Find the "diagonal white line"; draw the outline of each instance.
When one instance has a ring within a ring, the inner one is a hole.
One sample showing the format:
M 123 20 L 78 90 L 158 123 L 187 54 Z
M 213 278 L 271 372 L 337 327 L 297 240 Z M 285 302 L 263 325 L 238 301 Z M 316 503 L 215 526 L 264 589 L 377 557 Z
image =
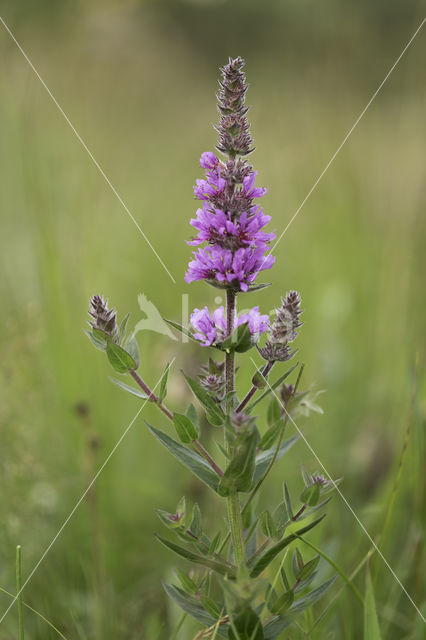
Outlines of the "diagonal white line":
M 285 234 L 292 224 L 307 201 L 318 185 L 353 132 L 392 73 L 420 31 L 426 20 L 426 16 L 420 24 L 409 40 L 396 60 L 391 67 L 354 123 L 345 136 L 343 140 L 328 162 L 323 170 L 316 180 L 304 199 L 295 212 L 275 243 L 269 255 L 271 255 Z
M 312 454 L 320 465 L 324 472 L 347 507 L 367 537 L 395 579 L 425 624 L 426 620 L 421 612 L 395 572 L 392 568 L 356 513 L 351 506 L 337 484 L 333 479 L 315 451 L 310 444 L 291 416 L 287 411 L 282 401 L 272 388 L 267 379 L 266 382 L 267 385 L 284 410 L 287 416 L 292 423 Z M 253 358 L 251 356 L 250 358 L 257 371 L 258 368 Z
M 67 517 L 54 537 L 51 541 L 39 560 L 34 567 L 18 592 L 0 619 L 0 625 L 19 597 L 24 589 L 32 578 L 39 567 L 57 540 L 88 493 L 124 439 L 145 406 L 149 400 L 148 398 L 141 406 L 103 463 Z M 164 373 L 163 373 L 153 388 L 153 392 L 160 383 L 163 377 Z M 174 357 L 165 371 L 169 371 L 175 359 Z
M 126 212 L 152 251 L 175 285 L 176 281 L 144 232 L 119 194 L 85 142 L 72 123 L 57 100 L 28 56 L 2 17 L 0 15 L 0 21 L 23 56 L 34 73 L 37 77 L 67 123 L 86 152 L 99 172 L 106 182 L 115 196 Z

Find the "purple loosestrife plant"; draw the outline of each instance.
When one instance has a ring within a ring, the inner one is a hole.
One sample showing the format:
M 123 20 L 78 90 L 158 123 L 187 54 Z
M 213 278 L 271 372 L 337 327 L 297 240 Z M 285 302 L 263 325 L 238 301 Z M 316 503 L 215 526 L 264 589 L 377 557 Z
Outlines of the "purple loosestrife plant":
M 293 624 L 298 615 L 317 601 L 333 582 L 334 578 L 312 588 L 320 555 L 305 560 L 296 546 L 290 568 L 282 561 L 283 552 L 321 522 L 324 516 L 316 514 L 329 500 L 323 496 L 335 486 L 320 475 L 303 472 L 304 488 L 295 502 L 284 482 L 282 500 L 273 511 L 266 509 L 260 490 L 271 469 L 297 440 L 298 436 L 283 439 L 287 424 L 291 416 L 309 412 L 308 393 L 298 389 L 303 367 L 296 373 L 297 364 L 284 372 L 271 384 L 268 379 L 272 369 L 292 358 L 295 352 L 292 345 L 301 326 L 301 297 L 293 290 L 285 295 L 272 320 L 256 306 L 241 314 L 237 313 L 237 296 L 267 286 L 256 282 L 259 272 L 271 268 L 275 260 L 268 252 L 275 235 L 264 228 L 271 221 L 258 202 L 267 189 L 255 186 L 256 174 L 246 158 L 253 150 L 245 102 L 247 88 L 243 58 L 230 59 L 222 71 L 218 101 L 219 114 L 217 154 L 205 151 L 200 158 L 206 177 L 197 181 L 194 192 L 201 205 L 191 223 L 197 233 L 188 244 L 201 247 L 194 251 L 185 278 L 187 282 L 203 280 L 226 291 L 226 304 L 210 312 L 207 306 L 192 312 L 190 329 L 168 322 L 203 347 L 213 347 L 224 354 L 220 363 L 210 357 L 197 379 L 184 375 L 189 388 L 202 409 L 206 423 L 223 431 L 223 444 L 218 443 L 220 460 L 201 443 L 198 412 L 191 402 L 184 413 L 170 410 L 165 403 L 168 375 L 167 366 L 156 394 L 139 374 L 139 349 L 134 336 L 126 331 L 128 316 L 118 326 L 115 313 L 99 295 L 91 299 L 89 336 L 96 347 L 104 351 L 115 370 L 132 377 L 138 387 L 129 386 L 120 380 L 112 380 L 125 390 L 156 405 L 173 424 L 177 438 L 148 424 L 153 435 L 210 490 L 226 502 L 226 524 L 224 529 L 206 531 L 197 503 L 190 510 L 183 498 L 173 512 L 158 510 L 160 520 L 175 538 L 157 536 L 161 543 L 194 566 L 187 572 L 177 570 L 178 583 L 165 585 L 166 592 L 183 611 L 197 620 L 203 628 L 196 638 L 227 638 L 231 640 L 270 640 L 280 637 L 284 629 Z M 255 347 L 265 363 L 253 376 L 251 386 L 240 399 L 235 384 L 236 356 Z M 262 401 L 269 402 L 265 426 L 254 410 Z M 293 385 L 284 382 L 293 372 L 296 378 Z

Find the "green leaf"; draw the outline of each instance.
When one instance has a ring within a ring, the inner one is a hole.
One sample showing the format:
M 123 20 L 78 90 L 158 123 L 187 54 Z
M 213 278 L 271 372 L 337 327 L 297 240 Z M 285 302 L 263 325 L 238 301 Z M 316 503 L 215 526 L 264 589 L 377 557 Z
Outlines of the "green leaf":
M 124 349 L 117 344 L 112 342 L 108 340 L 106 349 L 108 360 L 115 370 L 121 373 L 125 373 L 130 370 L 134 370 L 137 368 L 137 364 L 133 357 Z
M 221 350 L 232 351 L 242 353 L 247 351 L 254 346 L 255 343 L 249 327 L 248 322 L 244 322 L 244 323 L 237 327 L 232 333 L 220 346 Z
M 283 595 L 274 600 L 271 606 L 269 607 L 271 612 L 276 615 L 281 615 L 287 611 L 293 603 L 294 599 L 294 591 L 290 589 L 290 590 L 286 591 Z
M 106 340 L 102 340 L 95 336 L 92 332 L 88 330 L 84 330 L 84 332 L 90 340 L 95 347 L 96 348 L 100 350 L 105 351 L 106 349 Z
M 208 596 L 204 593 L 203 592 L 200 596 L 200 600 L 205 609 L 213 616 L 217 619 L 219 619 L 221 614 L 221 611 L 215 602 Z
M 317 602 L 332 585 L 336 581 L 336 576 L 334 576 L 326 582 L 319 586 L 318 588 L 314 589 L 306 595 L 294 602 L 290 610 L 290 613 L 299 613 L 305 610 Z
M 197 453 L 179 443 L 163 432 L 146 423 L 151 432 L 178 460 L 196 476 L 216 492 L 217 490 L 219 479 L 217 475 L 205 460 Z
M 218 490 L 219 495 L 225 497 L 235 492 L 246 492 L 250 490 L 252 483 L 255 466 L 255 458 L 258 439 L 257 431 L 253 430 L 249 432 L 242 434 L 240 442 L 236 445 L 236 450 L 224 473 L 219 483 Z
M 163 587 L 167 594 L 181 609 L 194 618 L 203 625 L 208 627 L 214 624 L 215 620 L 203 607 L 198 599 L 185 593 L 183 590 L 175 586 L 163 583 Z M 222 632 L 221 637 L 226 637 Z
M 214 426 L 222 426 L 225 420 L 225 415 L 220 407 L 210 395 L 207 391 L 202 388 L 200 384 L 185 374 L 183 374 L 188 384 L 192 391 L 206 411 L 206 415 L 209 422 Z
M 188 337 L 192 340 L 196 342 L 198 342 L 190 331 L 181 325 L 173 321 L 163 318 L 164 321 L 184 335 Z
M 283 564 L 281 564 L 280 571 L 280 578 L 283 586 L 286 591 L 290 590 L 290 584 L 287 577 Z
M 199 427 L 199 421 L 197 412 L 193 404 L 191 402 L 187 409 L 185 414 L 198 429 Z
M 294 370 L 298 366 L 298 362 L 294 365 L 275 381 L 272 385 L 268 385 L 268 387 L 264 393 L 259 396 L 255 401 L 248 405 L 246 409 L 246 413 L 250 413 L 255 406 L 259 403 L 281 384 Z
M 263 451 L 256 456 L 255 469 L 253 481 L 257 483 L 264 474 L 270 463 L 274 455 L 275 449 L 273 448 L 266 451 Z M 296 443 L 300 436 L 299 435 L 295 435 L 281 443 L 280 447 L 278 451 L 276 459 L 277 461 Z
M 198 591 L 198 587 L 191 578 L 178 568 L 176 571 L 177 576 L 185 592 L 191 595 L 195 595 Z
M 164 371 L 163 375 L 161 379 L 159 394 L 159 402 L 162 403 L 166 397 L 167 393 L 167 388 L 168 378 L 170 367 L 170 363 L 168 363 Z
M 213 555 L 216 551 L 219 545 L 221 538 L 221 531 L 219 531 L 214 537 L 211 542 L 209 548 L 209 555 Z
M 122 320 L 120 324 L 119 332 L 120 340 L 120 345 L 123 345 L 124 341 L 125 341 L 126 331 L 127 326 L 130 315 L 130 313 L 127 313 Z
M 282 425 L 280 424 L 276 424 L 270 427 L 264 434 L 261 439 L 259 443 L 259 449 L 266 450 L 271 449 L 278 437 L 281 431 Z
M 228 633 L 228 640 L 264 640 L 263 626 L 259 617 L 255 611 L 250 607 L 246 607 L 242 612 L 232 619 Z
M 189 529 L 199 540 L 203 532 L 202 526 L 202 520 L 201 513 L 199 507 L 197 503 L 195 503 L 193 508 L 190 525 L 189 524 Z
M 364 610 L 364 640 L 380 640 L 382 638 L 378 621 L 373 586 L 369 570 L 367 573 L 367 580 Z
M 263 389 L 267 385 L 267 381 L 266 380 L 262 374 L 259 370 L 253 375 L 252 380 L 252 384 L 258 389 Z
M 210 558 L 199 555 L 156 534 L 156 538 L 166 547 L 178 555 L 196 564 L 199 564 L 217 572 L 219 574 L 235 578 L 236 574 L 235 568 L 229 565 Z
M 291 500 L 287 485 L 284 482 L 284 497 L 287 509 L 288 514 L 291 520 L 293 518 L 294 514 L 293 512 Z
M 281 502 L 276 508 L 273 515 L 274 521 L 277 528 L 281 528 L 288 520 L 289 518 L 286 505 L 285 502 Z
M 297 580 L 301 582 L 307 580 L 315 571 L 320 559 L 319 555 L 307 562 L 299 572 L 297 576 Z
M 184 518 L 186 514 L 186 499 L 184 495 L 180 500 L 177 506 L 176 511 L 176 515 L 180 518 Z
M 268 287 L 271 286 L 271 283 L 259 283 L 261 284 L 253 285 L 249 285 L 248 287 L 248 291 L 245 293 L 248 293 L 260 290 Z
M 187 444 L 191 443 L 197 439 L 199 434 L 198 430 L 187 416 L 178 413 L 174 413 L 173 416 L 174 425 L 179 438 L 183 443 Z
M 104 348 L 106 348 L 106 343 L 111 340 L 111 336 L 104 331 L 104 330 L 96 328 L 92 328 L 92 333 L 93 337 L 104 345 Z
M 272 427 L 279 423 L 281 419 L 281 407 L 276 397 L 272 396 L 269 403 L 267 411 L 267 420 L 268 426 Z
M 150 398 L 143 392 L 143 391 L 135 387 L 130 386 L 119 380 L 114 378 L 110 377 L 110 380 L 117 386 L 121 388 L 127 392 L 140 398 L 145 400 Z
M 317 602 L 332 585 L 336 578 L 334 577 L 316 589 L 312 590 L 310 593 L 294 602 L 287 613 L 287 617 L 276 617 L 265 624 L 264 635 L 265 640 L 274 640 L 279 637 L 283 630 L 292 623 L 296 614 L 303 611 Z
M 313 528 L 322 521 L 325 515 L 322 516 L 308 525 L 300 529 L 286 537 L 271 547 L 258 557 L 251 569 L 250 576 L 254 578 L 260 575 L 263 571 L 274 559 L 279 553 L 299 536 L 305 533 Z
M 298 547 L 296 547 L 294 551 L 292 559 L 292 563 L 293 573 L 296 579 L 298 578 L 298 575 L 303 568 L 304 567 L 304 563 L 302 555 Z
M 309 506 L 313 507 L 317 505 L 320 497 L 320 489 L 319 485 L 315 484 L 305 488 L 300 497 L 301 502 Z
M 140 366 L 140 353 L 138 344 L 136 339 L 134 335 L 131 335 L 127 340 L 124 346 L 126 351 L 127 351 L 136 363 L 136 369 Z
M 260 521 L 260 526 L 262 531 L 266 537 L 271 538 L 275 538 L 277 535 L 277 530 L 273 518 L 268 510 L 261 514 Z

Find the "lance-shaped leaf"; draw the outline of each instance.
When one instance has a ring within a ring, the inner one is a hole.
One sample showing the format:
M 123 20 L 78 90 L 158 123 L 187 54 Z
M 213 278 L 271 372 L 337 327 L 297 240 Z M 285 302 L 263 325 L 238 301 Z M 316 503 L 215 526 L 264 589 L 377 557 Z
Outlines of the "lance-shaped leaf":
M 290 589 L 282 595 L 271 602 L 269 608 L 272 613 L 276 615 L 281 615 L 287 611 L 293 603 L 294 599 L 294 591 Z
M 129 353 L 136 363 L 136 368 L 138 368 L 140 363 L 140 353 L 138 344 L 136 339 L 134 335 L 131 335 L 126 341 L 124 346 L 125 350 Z
M 267 422 L 270 427 L 274 426 L 280 421 L 281 417 L 281 408 L 282 408 L 280 404 L 274 395 L 270 400 L 267 411 Z
M 268 287 L 271 286 L 271 283 L 259 283 L 261 284 L 253 285 L 249 285 L 246 293 L 248 293 L 260 290 Z
M 292 623 L 296 615 L 316 603 L 332 585 L 337 578 L 333 577 L 319 587 L 311 591 L 310 593 L 294 602 L 284 617 L 278 616 L 269 621 L 264 628 L 264 640 L 274 640 L 280 637 L 281 632 Z
M 94 328 L 92 331 L 86 330 L 84 330 L 84 332 L 88 337 L 91 341 L 94 346 L 98 349 L 104 351 L 106 350 L 107 341 L 106 337 L 101 337 L 96 335 L 95 330 Z M 105 335 L 104 332 L 100 332 Z
M 127 392 L 140 398 L 145 400 L 150 398 L 143 391 L 138 388 L 130 386 L 126 384 L 120 380 L 110 377 L 110 380 L 117 386 L 121 388 Z
M 178 413 L 174 413 L 173 418 L 176 431 L 181 442 L 188 444 L 193 442 L 199 437 L 199 432 L 195 425 L 191 421 L 187 416 Z
M 217 475 L 205 460 L 197 453 L 179 443 L 165 433 L 146 423 L 151 432 L 176 458 L 196 476 L 216 492 L 219 479 Z
M 189 529 L 197 538 L 201 538 L 203 530 L 202 527 L 202 518 L 201 513 L 199 507 L 197 503 L 195 503 L 193 509 L 190 522 Z
M 318 484 L 314 484 L 305 488 L 300 497 L 301 502 L 309 506 L 313 507 L 317 505 L 320 497 L 320 487 Z
M 259 403 L 266 397 L 274 390 L 281 385 L 284 380 L 292 373 L 299 363 L 298 362 L 294 365 L 274 382 L 272 385 L 268 385 L 268 388 L 253 402 L 245 409 L 246 413 L 250 413 L 255 406 Z
M 275 447 L 266 451 L 263 451 L 256 456 L 254 478 L 254 482 L 257 483 L 264 474 L 268 466 L 274 455 Z M 278 460 L 296 443 L 300 436 L 296 435 L 281 443 L 277 455 L 276 460 Z
M 184 590 L 187 594 L 194 595 L 198 592 L 199 588 L 191 578 L 178 568 L 176 571 L 177 576 Z
M 235 452 L 219 483 L 218 492 L 222 497 L 226 497 L 235 492 L 248 492 L 252 486 L 255 463 L 256 450 L 258 439 L 257 431 L 253 430 L 250 432 L 245 432 L 241 437 L 241 441 L 237 444 Z
M 196 564 L 199 564 L 217 572 L 222 575 L 232 577 L 236 577 L 236 568 L 212 558 L 199 555 L 158 535 L 155 537 L 165 546 L 178 555 Z
M 183 374 L 189 386 L 194 394 L 205 409 L 207 418 L 210 423 L 215 426 L 222 426 L 225 420 L 225 415 L 220 407 L 205 389 L 202 388 L 200 384 L 185 374 Z
M 287 536 L 267 550 L 256 559 L 255 560 L 250 572 L 250 576 L 254 578 L 260 575 L 263 571 L 274 559 L 280 552 L 292 542 L 297 539 L 299 535 L 302 535 L 316 526 L 326 516 L 324 515 L 306 526 Z
M 163 587 L 169 597 L 182 609 L 189 615 L 196 619 L 200 623 L 208 627 L 215 623 L 215 619 L 206 611 L 197 598 L 189 595 L 179 587 L 163 583 Z M 223 633 L 221 637 L 226 637 Z
M 159 396 L 159 402 L 162 403 L 166 397 L 167 393 L 167 386 L 168 378 L 170 367 L 170 363 L 168 363 L 161 378 Z
M 192 333 L 187 329 L 181 325 L 173 321 L 163 318 L 166 323 L 167 323 L 175 329 L 192 340 L 196 342 L 197 342 Z
M 364 609 L 364 640 L 380 640 L 382 638 L 378 621 L 374 593 L 370 574 L 368 571 L 367 576 L 367 584 Z
M 278 423 L 269 428 L 264 434 L 261 439 L 259 443 L 259 448 L 263 450 L 267 450 L 272 448 L 280 433 L 283 425 Z
M 122 320 L 120 324 L 119 334 L 120 336 L 120 345 L 123 345 L 125 340 L 126 334 L 126 330 L 130 314 L 131 313 L 127 313 Z
M 277 529 L 274 521 L 269 511 L 267 510 L 261 514 L 260 521 L 260 526 L 262 531 L 266 537 L 271 538 L 276 538 L 277 534 Z
M 332 585 L 336 581 L 336 576 L 333 577 L 315 589 L 314 589 L 305 596 L 295 601 L 290 610 L 290 613 L 299 613 L 305 610 L 309 607 L 316 603 L 325 593 Z
M 297 576 L 297 580 L 300 582 L 307 580 L 315 571 L 320 559 L 319 555 L 314 558 L 305 564 L 300 571 Z
M 115 370 L 121 373 L 125 373 L 131 370 L 137 369 L 137 363 L 132 355 L 125 350 L 117 344 L 108 340 L 106 349 L 108 360 Z

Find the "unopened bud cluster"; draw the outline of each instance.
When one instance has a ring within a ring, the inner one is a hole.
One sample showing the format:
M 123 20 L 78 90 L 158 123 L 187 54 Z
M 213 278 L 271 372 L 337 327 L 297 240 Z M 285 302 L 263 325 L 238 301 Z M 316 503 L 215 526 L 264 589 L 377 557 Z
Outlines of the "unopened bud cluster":
M 92 329 L 101 331 L 114 342 L 119 343 L 119 331 L 116 319 L 116 311 L 113 309 L 108 309 L 107 302 L 100 295 L 94 295 L 90 301 L 90 309 L 89 314 L 93 320 L 89 322 Z
M 282 304 L 276 311 L 275 318 L 271 326 L 266 344 L 259 351 L 262 357 L 269 362 L 282 361 L 288 360 L 294 355 L 295 351 L 290 349 L 289 344 L 294 341 L 298 334 L 297 329 L 301 327 L 303 323 L 299 320 L 302 312 L 300 307 L 301 301 L 299 293 L 295 291 L 290 291 L 282 300 Z

